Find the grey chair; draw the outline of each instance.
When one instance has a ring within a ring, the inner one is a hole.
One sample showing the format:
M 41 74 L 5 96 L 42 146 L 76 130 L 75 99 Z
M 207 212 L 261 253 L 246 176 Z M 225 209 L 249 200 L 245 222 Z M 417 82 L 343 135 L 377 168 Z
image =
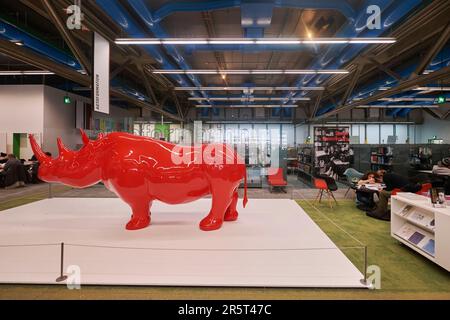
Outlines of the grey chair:
M 349 168 L 345 170 L 344 175 L 346 177 L 348 184 L 349 182 L 349 187 L 346 192 L 345 194 L 345 198 L 351 189 L 352 190 L 356 191 L 356 185 L 359 180 L 365 175 L 353 168 Z

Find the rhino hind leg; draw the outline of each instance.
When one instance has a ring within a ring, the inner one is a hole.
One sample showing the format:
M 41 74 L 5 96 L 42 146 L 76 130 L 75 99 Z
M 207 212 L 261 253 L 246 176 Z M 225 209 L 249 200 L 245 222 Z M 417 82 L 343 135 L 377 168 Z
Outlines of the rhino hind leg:
M 224 220 L 228 222 L 232 221 L 236 221 L 238 218 L 238 214 L 237 209 L 236 209 L 239 198 L 237 189 L 236 189 L 233 194 L 232 202 L 231 203 L 226 211 L 224 218 Z
M 150 225 L 151 220 L 150 213 L 151 201 L 140 201 L 135 203 L 130 204 L 133 212 L 131 219 L 127 224 L 126 227 L 127 230 L 137 230 L 145 228 Z
M 211 231 L 215 230 L 220 229 L 223 223 L 225 214 L 231 203 L 232 203 L 234 187 L 230 186 L 218 185 L 220 186 L 212 187 L 212 207 L 210 213 L 200 223 L 200 229 L 204 231 Z

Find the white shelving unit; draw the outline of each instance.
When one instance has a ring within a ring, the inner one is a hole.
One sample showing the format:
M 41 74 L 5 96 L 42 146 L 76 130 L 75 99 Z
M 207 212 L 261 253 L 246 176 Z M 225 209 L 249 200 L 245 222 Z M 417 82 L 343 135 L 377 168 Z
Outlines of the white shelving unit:
M 391 235 L 396 239 L 425 257 L 449 271 L 450 271 L 450 206 L 446 208 L 434 208 L 430 199 L 424 196 L 410 193 L 399 193 L 391 198 Z

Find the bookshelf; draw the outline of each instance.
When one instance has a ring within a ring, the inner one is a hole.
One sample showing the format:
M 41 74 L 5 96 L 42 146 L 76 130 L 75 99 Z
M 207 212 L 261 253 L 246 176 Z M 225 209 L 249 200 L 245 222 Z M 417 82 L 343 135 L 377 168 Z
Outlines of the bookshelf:
M 332 176 L 337 180 L 350 165 L 350 161 L 352 157 L 353 152 L 350 147 L 350 127 L 314 127 L 314 174 L 319 175 L 324 174 Z
M 444 208 L 435 208 L 428 197 L 410 193 L 399 193 L 391 198 L 391 236 L 418 253 L 449 271 L 450 271 L 450 207 Z
M 370 160 L 371 165 L 371 169 L 372 171 L 376 171 L 382 169 L 389 171 L 393 170 L 392 169 L 393 163 L 393 151 L 394 153 L 393 147 L 389 147 L 379 146 L 381 147 L 376 147 L 371 149 Z
M 310 182 L 312 181 L 312 177 L 314 173 L 313 154 L 313 148 L 311 147 L 300 147 L 298 153 L 298 159 L 299 163 L 298 172 L 298 178 L 306 180 Z
M 410 164 L 412 168 L 419 170 L 431 170 L 433 166 L 433 161 L 432 159 L 433 155 L 432 150 L 430 147 L 426 146 L 419 146 L 410 149 Z

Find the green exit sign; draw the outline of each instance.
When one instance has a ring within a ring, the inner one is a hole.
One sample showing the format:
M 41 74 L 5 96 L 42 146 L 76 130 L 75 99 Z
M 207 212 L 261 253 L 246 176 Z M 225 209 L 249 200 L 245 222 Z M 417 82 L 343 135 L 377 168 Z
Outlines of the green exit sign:
M 69 96 L 65 96 L 64 99 L 64 104 L 71 104 L 72 102 L 71 98 Z
M 442 104 L 446 103 L 446 97 L 444 96 L 438 96 L 436 99 L 436 104 Z

